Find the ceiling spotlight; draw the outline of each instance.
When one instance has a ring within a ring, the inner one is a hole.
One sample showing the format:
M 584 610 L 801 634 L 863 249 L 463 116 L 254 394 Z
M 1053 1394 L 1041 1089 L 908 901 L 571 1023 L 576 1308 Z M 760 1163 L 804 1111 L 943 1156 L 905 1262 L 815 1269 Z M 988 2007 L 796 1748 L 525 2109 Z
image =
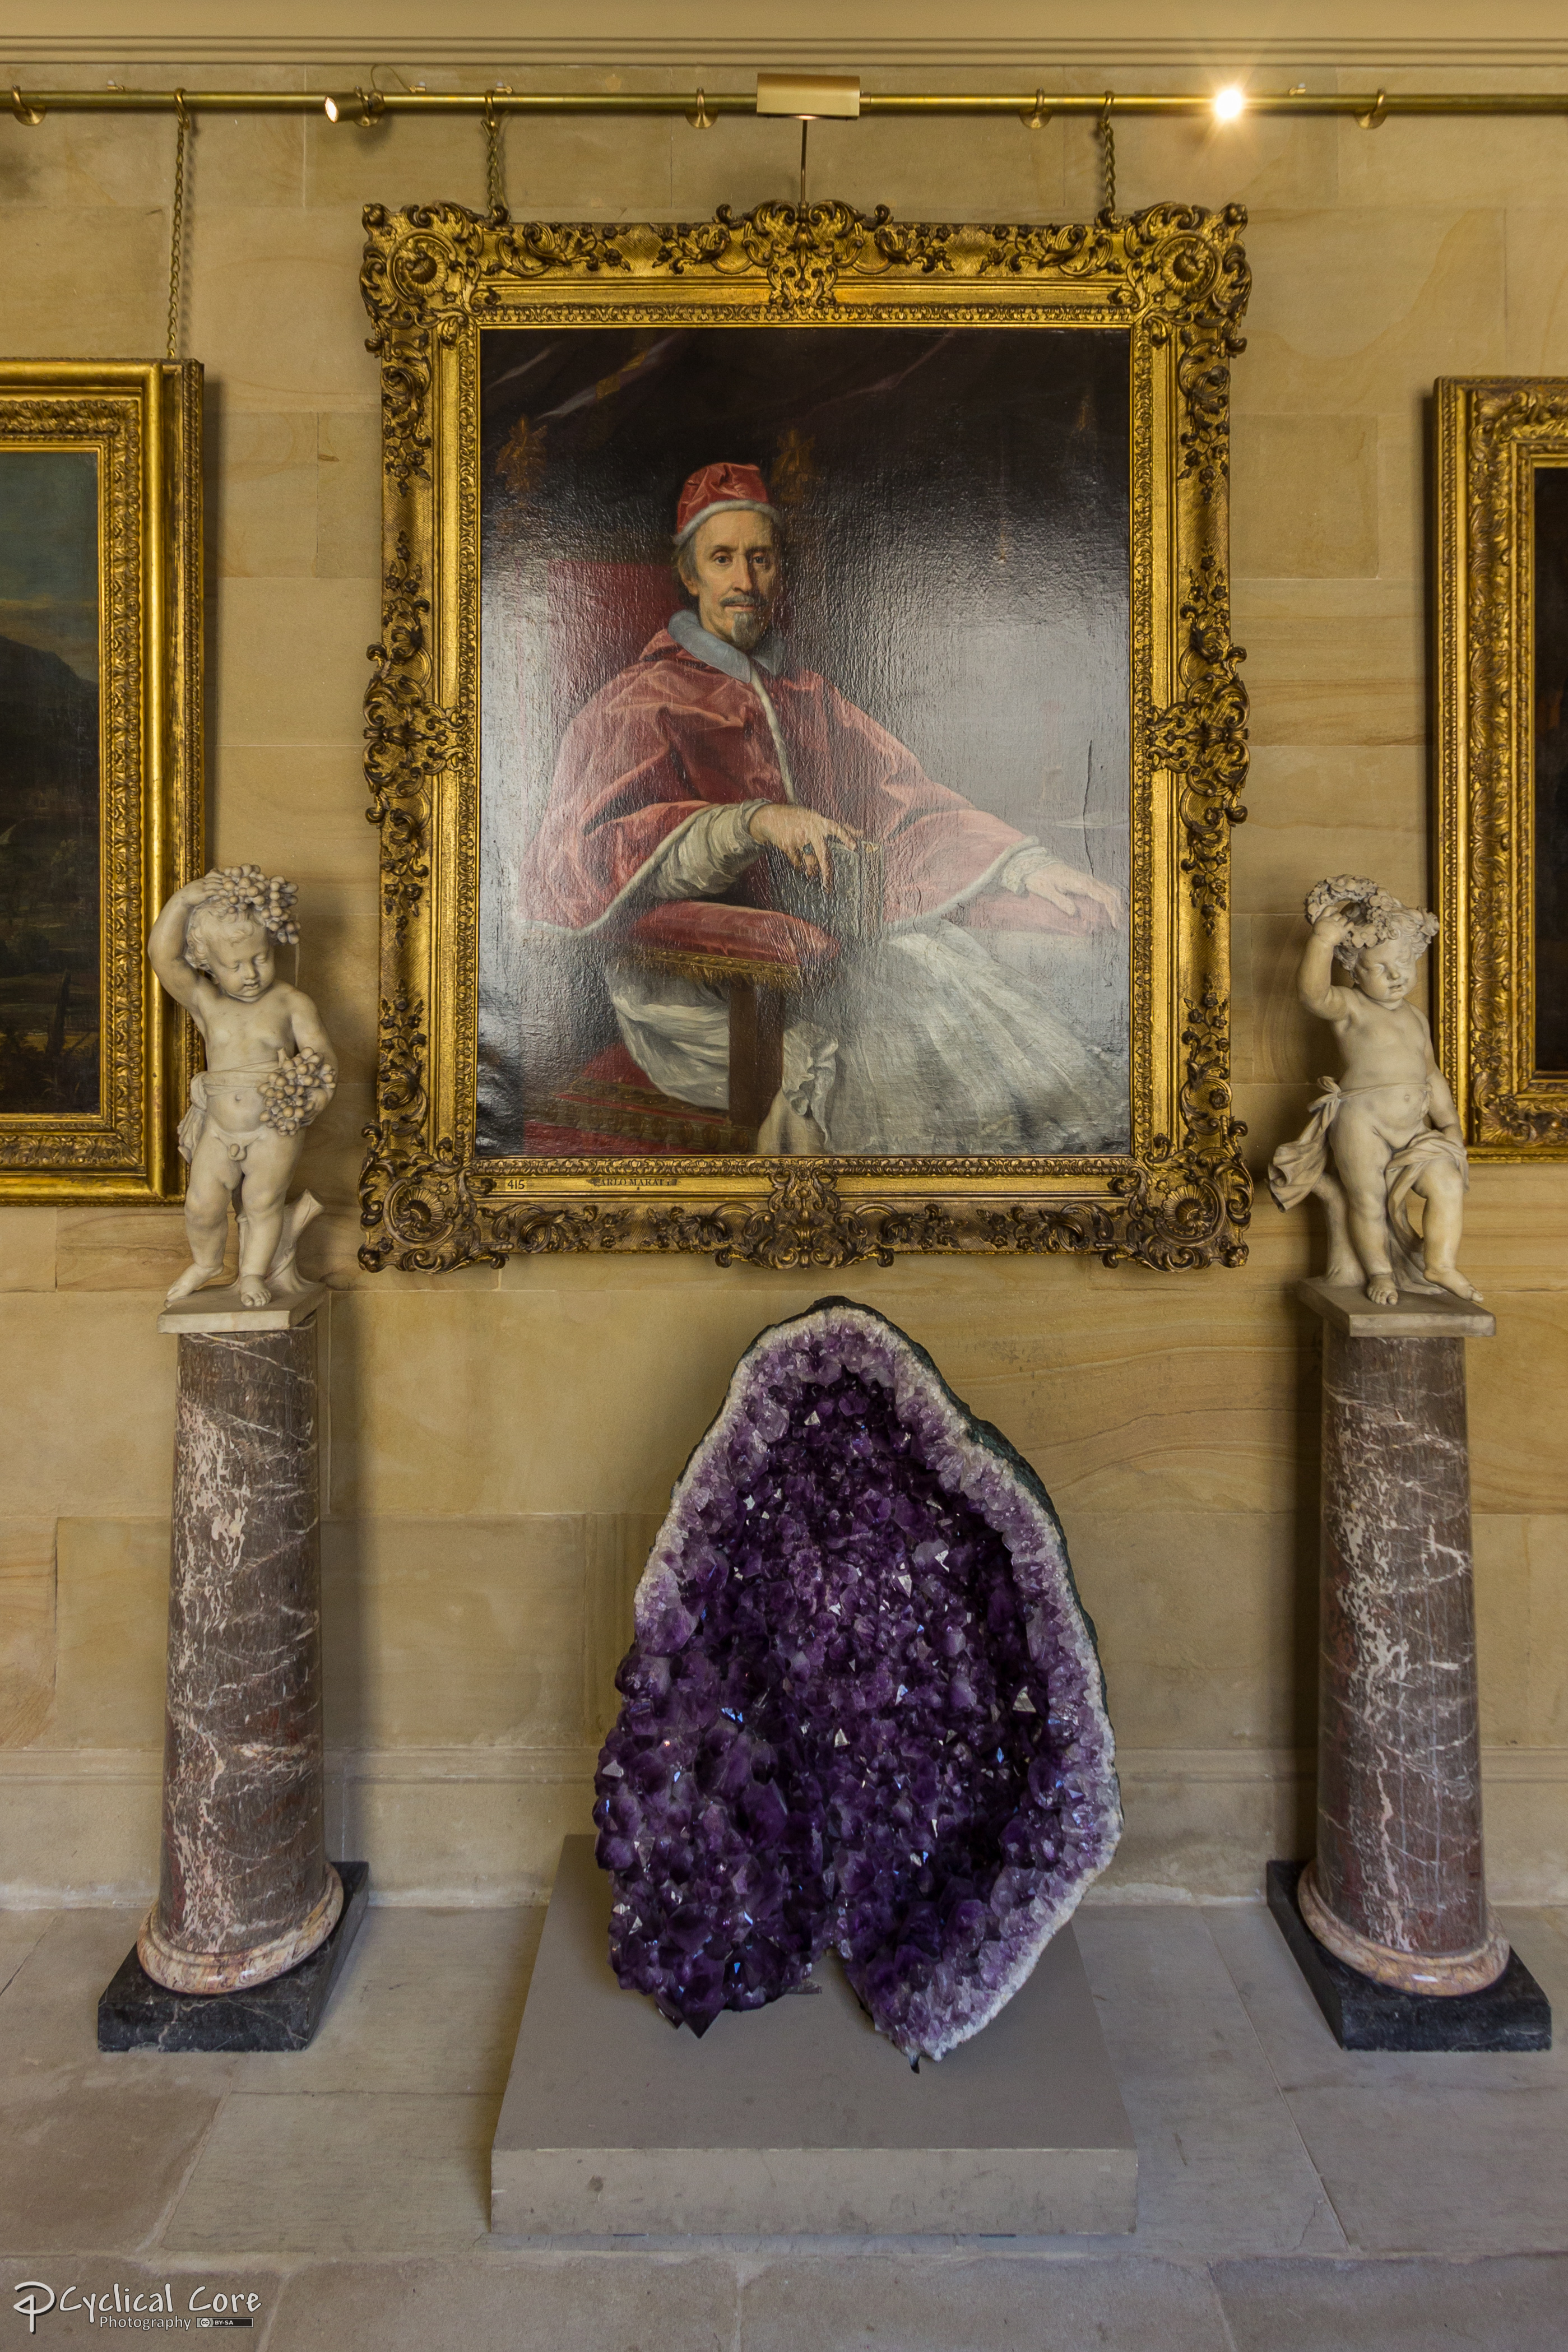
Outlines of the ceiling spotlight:
M 1212 102 L 1215 118 L 1218 122 L 1226 123 L 1237 121 L 1245 110 L 1247 102 L 1246 91 L 1239 86 L 1232 84 L 1215 92 Z

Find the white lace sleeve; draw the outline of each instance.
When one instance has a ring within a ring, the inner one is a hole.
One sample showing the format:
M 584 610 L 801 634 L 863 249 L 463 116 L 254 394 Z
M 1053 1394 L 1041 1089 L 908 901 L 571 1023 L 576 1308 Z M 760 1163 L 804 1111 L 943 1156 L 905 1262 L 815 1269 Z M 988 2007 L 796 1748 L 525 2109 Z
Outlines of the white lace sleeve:
M 1047 850 L 1035 843 L 1025 843 L 1012 855 L 996 877 L 994 887 L 1006 889 L 1016 895 L 1025 894 L 1030 876 L 1041 866 L 1055 862 Z
M 728 888 L 760 854 L 761 845 L 749 831 L 751 815 L 766 803 L 757 799 L 710 809 L 690 824 L 658 862 L 647 884 L 648 895 L 657 901 L 716 897 Z

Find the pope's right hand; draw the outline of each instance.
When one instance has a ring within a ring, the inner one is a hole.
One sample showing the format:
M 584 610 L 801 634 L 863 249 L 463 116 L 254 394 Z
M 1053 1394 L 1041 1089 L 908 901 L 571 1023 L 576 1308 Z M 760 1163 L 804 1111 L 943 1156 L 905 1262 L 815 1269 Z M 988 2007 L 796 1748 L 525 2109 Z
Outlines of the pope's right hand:
M 853 851 L 858 835 L 835 821 L 796 805 L 768 804 L 757 809 L 749 821 L 752 835 L 764 845 L 780 850 L 796 870 L 820 880 L 825 890 L 832 887 L 832 844 L 836 842 Z

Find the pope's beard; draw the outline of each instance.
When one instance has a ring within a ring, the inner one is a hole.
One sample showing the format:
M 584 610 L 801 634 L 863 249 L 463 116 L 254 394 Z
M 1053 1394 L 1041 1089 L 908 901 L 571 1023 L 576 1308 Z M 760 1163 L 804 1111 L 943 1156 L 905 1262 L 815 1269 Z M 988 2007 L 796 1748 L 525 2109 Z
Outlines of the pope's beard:
M 771 619 L 771 606 L 763 600 L 754 597 L 733 596 L 721 599 L 721 607 L 730 639 L 741 651 L 750 654 L 766 634 Z

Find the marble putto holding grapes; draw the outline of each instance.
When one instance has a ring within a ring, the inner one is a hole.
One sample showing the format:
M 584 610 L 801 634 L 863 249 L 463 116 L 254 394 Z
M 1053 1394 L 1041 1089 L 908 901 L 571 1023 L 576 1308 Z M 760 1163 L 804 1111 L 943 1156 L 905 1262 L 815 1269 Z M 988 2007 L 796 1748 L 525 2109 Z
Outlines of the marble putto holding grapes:
M 239 1227 L 238 1297 L 242 1307 L 265 1307 L 277 1289 L 298 1287 L 293 1264 L 297 1238 L 319 1206 L 307 1192 L 290 1204 L 286 1195 L 309 1126 L 331 1098 L 337 1082 L 333 1049 L 311 998 L 276 977 L 276 949 L 299 942 L 292 916 L 297 886 L 247 865 L 211 872 L 175 893 L 163 908 L 148 940 L 148 954 L 163 989 L 189 1012 L 205 1043 L 206 1067 L 195 1076 L 178 1145 L 189 1166 L 184 1220 L 193 1262 L 166 1295 L 171 1305 L 218 1278 L 223 1269 L 231 1199 Z
M 1315 884 L 1304 907 L 1311 933 L 1300 963 L 1297 992 L 1305 1010 L 1332 1025 L 1346 1062 L 1342 1081 L 1326 1078 L 1306 1129 L 1273 1155 L 1268 1178 L 1278 1206 L 1287 1210 L 1310 1195 L 1322 1201 L 1330 1227 L 1329 1284 L 1363 1289 L 1374 1306 L 1394 1307 L 1403 1290 L 1479 1302 L 1479 1294 L 1456 1266 L 1468 1166 L 1457 1107 L 1433 1052 L 1428 1020 L 1408 999 L 1419 957 L 1438 930 L 1436 917 L 1404 904 L 1368 877 L 1340 876 Z M 1419 1230 L 1409 1213 L 1412 1195 L 1425 1204 Z M 1349 974 L 1351 985 L 1333 985 L 1335 965 Z

